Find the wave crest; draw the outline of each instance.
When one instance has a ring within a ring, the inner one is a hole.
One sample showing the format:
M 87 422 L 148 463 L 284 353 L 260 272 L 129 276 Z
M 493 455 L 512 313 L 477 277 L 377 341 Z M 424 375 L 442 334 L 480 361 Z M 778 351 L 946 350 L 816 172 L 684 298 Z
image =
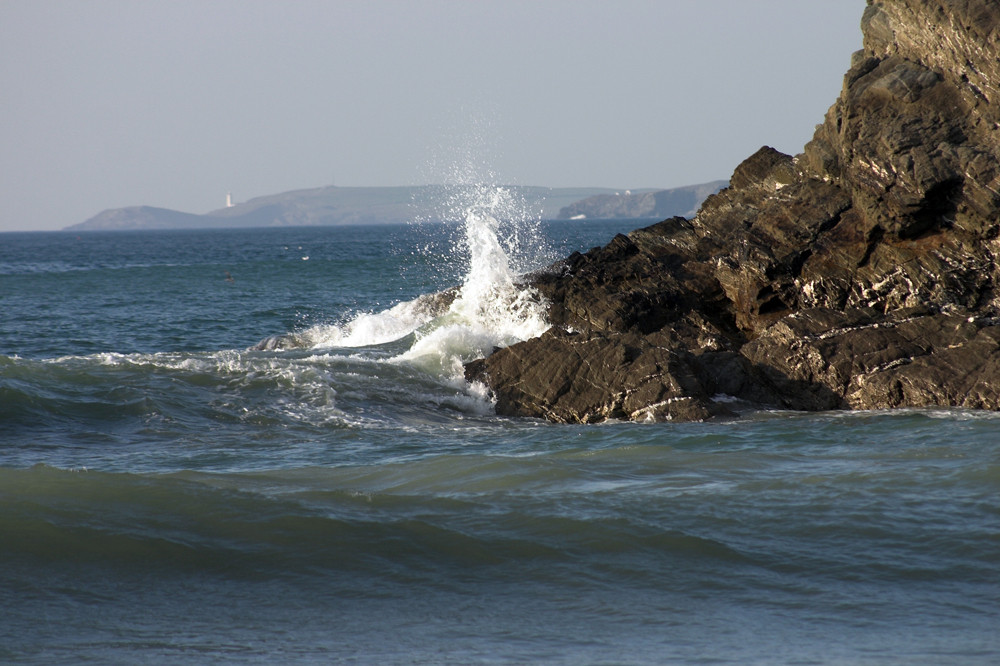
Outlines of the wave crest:
M 484 185 L 458 188 L 446 202 L 445 219 L 461 219 L 463 227 L 461 244 L 454 253 L 467 257 L 468 263 L 460 286 L 400 303 L 384 311 L 359 313 L 343 324 L 318 325 L 302 331 L 266 338 L 251 349 L 262 351 L 277 351 L 293 349 L 351 348 L 375 347 L 406 340 L 406 347 L 390 358 L 392 362 L 410 364 L 451 384 L 465 386 L 463 366 L 468 361 L 488 355 L 492 350 L 540 335 L 547 329 L 546 304 L 537 292 L 520 284 L 516 266 L 524 268 L 524 255 L 530 252 L 519 240 L 534 237 L 524 229 L 538 223 L 524 209 L 524 202 L 515 197 L 509 188 Z M 500 233 L 503 225 L 511 226 L 508 234 Z

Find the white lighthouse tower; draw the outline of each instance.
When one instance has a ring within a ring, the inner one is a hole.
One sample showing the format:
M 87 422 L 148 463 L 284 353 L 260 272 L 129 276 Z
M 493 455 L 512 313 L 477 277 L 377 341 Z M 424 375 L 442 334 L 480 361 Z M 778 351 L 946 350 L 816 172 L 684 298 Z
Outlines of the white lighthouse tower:
M 233 207 L 232 195 L 231 192 L 228 192 L 226 196 L 226 208 Z

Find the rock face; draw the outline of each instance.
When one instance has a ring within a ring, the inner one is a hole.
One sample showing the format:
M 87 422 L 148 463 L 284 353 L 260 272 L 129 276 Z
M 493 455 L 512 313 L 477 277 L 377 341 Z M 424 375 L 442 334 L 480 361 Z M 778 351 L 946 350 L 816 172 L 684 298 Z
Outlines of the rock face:
M 548 302 L 552 329 L 542 336 L 507 348 L 466 366 L 467 378 L 486 383 L 496 396 L 498 413 L 589 423 L 606 419 L 697 420 L 728 413 L 723 395 L 794 410 L 861 409 L 939 405 L 1000 410 L 1000 40 L 1000 4 L 992 0 L 870 0 L 861 22 L 865 48 L 854 55 L 842 92 L 802 154 L 792 157 L 764 147 L 737 167 L 728 188 L 708 198 L 693 219 L 674 218 L 614 239 L 608 246 L 575 255 L 528 280 Z

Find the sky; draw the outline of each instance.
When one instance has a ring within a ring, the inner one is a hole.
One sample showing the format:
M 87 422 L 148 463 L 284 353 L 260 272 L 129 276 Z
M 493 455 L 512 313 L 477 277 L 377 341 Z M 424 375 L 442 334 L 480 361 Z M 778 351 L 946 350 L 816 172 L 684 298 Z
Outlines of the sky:
M 199 214 L 224 206 L 228 191 L 235 201 L 311 187 L 412 185 L 475 181 L 555 187 L 668 188 L 728 178 L 737 164 L 763 145 L 798 154 L 838 94 L 853 51 L 861 48 L 860 20 L 865 0 L 295 0 L 0 0 L 0 231 L 60 229 L 112 208 L 144 204 Z

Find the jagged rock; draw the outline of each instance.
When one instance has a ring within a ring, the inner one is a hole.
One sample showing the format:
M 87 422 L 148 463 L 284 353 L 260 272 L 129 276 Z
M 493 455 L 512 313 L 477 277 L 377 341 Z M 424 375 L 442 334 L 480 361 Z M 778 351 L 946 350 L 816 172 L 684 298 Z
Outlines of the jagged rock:
M 825 409 L 842 408 L 869 409 L 890 407 L 944 405 L 996 409 L 1000 395 L 1000 345 L 1000 326 L 965 314 L 934 312 L 923 308 L 894 310 L 888 317 L 872 311 L 839 311 L 816 308 L 787 317 L 744 347 L 745 356 L 763 367 L 775 385 L 791 381 L 794 385 L 829 389 L 820 395 L 798 394 L 789 390 L 780 390 L 783 406 L 796 409 Z
M 764 147 L 737 167 L 727 189 L 708 197 L 693 219 L 674 218 L 616 238 L 606 246 L 575 255 L 528 280 L 548 302 L 552 329 L 541 337 L 512 346 L 467 366 L 467 378 L 485 382 L 497 398 L 497 412 L 587 423 L 605 419 L 701 419 L 728 412 L 714 397 L 720 394 L 795 409 L 859 409 L 939 405 L 1000 410 L 1000 296 L 997 292 L 1000 224 L 1000 4 L 990 1 L 870 0 L 862 20 L 864 50 L 854 55 L 840 95 L 802 154 L 795 157 Z

